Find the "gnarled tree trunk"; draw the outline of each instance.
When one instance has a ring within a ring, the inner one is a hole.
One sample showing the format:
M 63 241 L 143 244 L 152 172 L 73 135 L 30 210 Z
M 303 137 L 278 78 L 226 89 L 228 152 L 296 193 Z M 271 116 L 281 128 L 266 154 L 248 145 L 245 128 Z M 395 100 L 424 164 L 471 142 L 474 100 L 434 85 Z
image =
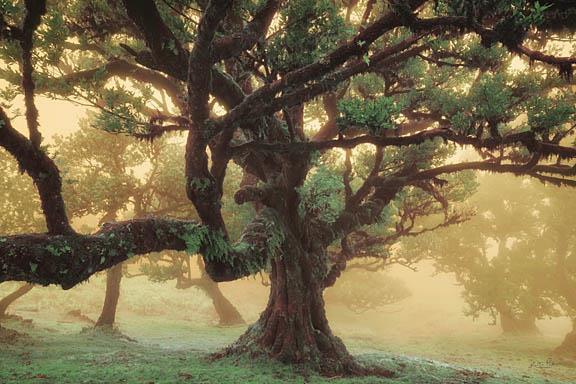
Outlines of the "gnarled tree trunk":
M 95 325 L 96 328 L 113 328 L 115 321 L 116 311 L 119 298 L 122 275 L 122 264 L 120 263 L 107 270 L 106 291 L 103 307 L 100 315 Z
M 33 284 L 24 284 L 14 291 L 0 300 L 0 318 L 6 317 L 8 307 L 21 297 L 30 291 L 34 286 Z
M 503 333 L 507 335 L 532 335 L 541 334 L 535 323 L 536 319 L 535 317 L 530 315 L 520 318 L 509 311 L 509 310 L 499 311 L 500 319 L 500 323 Z
M 568 333 L 561 345 L 554 350 L 554 354 L 565 357 L 568 357 L 576 360 L 576 319 L 572 319 L 573 327 L 572 332 Z
M 297 365 L 317 371 L 325 375 L 358 375 L 370 373 L 351 356 L 342 341 L 332 333 L 326 317 L 322 292 L 321 279 L 317 279 L 314 274 L 315 262 L 320 262 L 315 256 L 308 254 L 297 244 L 292 243 L 284 247 L 284 252 L 271 260 L 272 267 L 270 276 L 271 284 L 269 300 L 266 308 L 256 323 L 251 326 L 236 342 L 215 357 L 220 357 L 241 354 L 246 354 L 251 356 L 263 354 L 283 362 Z M 386 375 L 390 372 L 379 372 Z

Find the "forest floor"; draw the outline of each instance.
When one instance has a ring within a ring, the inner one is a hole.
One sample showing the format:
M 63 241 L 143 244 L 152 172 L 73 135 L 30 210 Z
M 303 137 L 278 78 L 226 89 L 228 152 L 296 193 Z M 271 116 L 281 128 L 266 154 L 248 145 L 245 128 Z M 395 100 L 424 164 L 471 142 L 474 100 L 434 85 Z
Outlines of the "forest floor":
M 156 317 L 134 317 L 121 323 L 122 332 L 134 340 L 80 331 L 88 325 L 71 319 L 51 318 L 35 319 L 32 326 L 10 320 L 3 326 L 28 334 L 24 338 L 0 346 L 0 383 L 210 383 L 226 384 L 259 383 L 343 383 L 476 384 L 495 384 L 576 383 L 576 363 L 572 366 L 567 362 L 559 363 L 549 359 L 549 352 L 558 341 L 545 338 L 497 338 L 472 335 L 468 338 L 439 336 L 420 337 L 409 340 L 393 338 L 379 339 L 352 335 L 343 338 L 350 350 L 362 361 L 383 366 L 395 372 L 396 376 L 391 379 L 370 377 L 360 378 L 325 378 L 291 369 L 281 365 L 268 362 L 223 360 L 212 362 L 207 359 L 209 353 L 216 351 L 236 339 L 246 327 L 223 328 L 195 325 L 189 321 Z

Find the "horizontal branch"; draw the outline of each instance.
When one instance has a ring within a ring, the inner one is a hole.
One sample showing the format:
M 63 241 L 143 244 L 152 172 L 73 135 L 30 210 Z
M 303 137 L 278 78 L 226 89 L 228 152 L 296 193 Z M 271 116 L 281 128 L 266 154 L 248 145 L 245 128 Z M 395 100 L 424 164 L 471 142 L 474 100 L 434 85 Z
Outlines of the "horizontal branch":
M 524 46 L 520 45 L 512 50 L 517 53 L 527 56 L 530 60 L 535 61 L 539 61 L 547 64 L 556 65 L 569 65 L 576 64 L 576 56 L 569 56 L 561 57 L 547 54 L 537 51 L 536 51 Z
M 576 148 L 541 142 L 536 139 L 534 134 L 530 131 L 508 135 L 501 138 L 488 138 L 480 140 L 474 137 L 462 135 L 450 129 L 444 128 L 436 128 L 405 136 L 395 137 L 364 135 L 348 139 L 338 139 L 322 141 L 287 143 L 265 143 L 253 141 L 233 147 L 230 149 L 235 155 L 258 151 L 267 151 L 279 153 L 297 152 L 306 152 L 336 148 L 352 148 L 364 144 L 370 144 L 381 147 L 416 145 L 438 138 L 460 144 L 491 150 L 505 146 L 513 146 L 520 143 L 527 147 L 531 152 L 538 150 L 544 156 L 556 155 L 563 159 L 571 159 L 576 158 Z M 549 169 L 553 171 L 554 167 Z
M 527 167 L 523 164 L 519 165 L 515 164 L 502 164 L 491 161 L 479 161 L 477 162 L 466 162 L 446 165 L 418 172 L 406 178 L 407 183 L 412 183 L 418 180 L 427 180 L 438 177 L 443 174 L 447 174 L 460 172 L 468 170 L 476 170 L 497 173 L 509 173 L 520 176 L 523 175 L 533 177 L 545 183 L 549 183 L 573 187 L 576 187 L 576 180 L 560 177 L 545 176 L 540 174 L 540 172 L 551 173 L 552 171 L 551 166 L 544 166 Z
M 212 60 L 215 62 L 236 56 L 242 52 L 251 49 L 259 40 L 263 40 L 270 25 L 282 1 L 278 0 L 267 0 L 251 21 L 245 26 L 241 32 L 220 38 L 214 42 L 212 56 Z
M 231 245 L 221 234 L 193 221 L 158 218 L 153 217 L 105 224 L 101 230 L 92 235 L 83 235 L 74 233 L 65 235 L 30 234 L 0 237 L 0 283 L 6 281 L 24 281 L 41 285 L 58 284 L 67 290 L 98 272 L 107 269 L 134 256 L 169 250 L 202 254 L 207 272 L 214 281 L 229 281 L 241 278 L 257 272 L 264 268 L 273 251 L 268 241 L 271 237 L 282 239 L 282 228 L 274 222 L 270 215 L 270 210 L 263 210 L 245 229 L 239 241 Z
M 27 234 L 0 238 L 0 282 L 9 281 L 25 281 L 42 285 L 60 284 L 64 289 L 68 289 L 85 280 L 95 273 L 109 268 L 133 256 L 166 250 L 174 250 L 181 251 L 186 249 L 185 236 L 197 236 L 196 232 L 202 229 L 193 222 L 157 219 L 142 219 L 105 225 L 96 235 L 85 235 L 75 234 L 54 236 L 45 234 Z

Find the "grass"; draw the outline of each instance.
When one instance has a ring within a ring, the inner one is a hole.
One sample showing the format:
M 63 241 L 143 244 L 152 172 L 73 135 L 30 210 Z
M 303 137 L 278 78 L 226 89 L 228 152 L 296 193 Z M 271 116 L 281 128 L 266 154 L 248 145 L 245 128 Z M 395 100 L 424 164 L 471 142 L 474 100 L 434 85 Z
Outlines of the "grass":
M 182 383 L 255 383 L 315 383 L 362 384 L 375 383 L 398 384 L 489 384 L 500 383 L 513 384 L 576 383 L 576 368 L 549 365 L 540 367 L 528 364 L 546 356 L 538 352 L 549 347 L 539 340 L 499 339 L 492 343 L 473 338 L 464 342 L 460 339 L 425 340 L 421 343 L 404 343 L 404 348 L 390 340 L 386 347 L 379 341 L 356 338 L 345 339 L 353 353 L 366 363 L 377 364 L 396 372 L 396 377 L 389 379 L 372 377 L 354 378 L 324 378 L 269 361 L 233 360 L 229 359 L 211 362 L 206 356 L 231 342 L 243 332 L 244 327 L 226 328 L 195 326 L 191 322 L 157 317 L 134 317 L 121 328 L 138 342 L 100 334 L 80 332 L 82 325 L 77 323 L 61 323 L 54 319 L 38 319 L 33 327 L 25 327 L 13 321 L 4 325 L 30 335 L 13 345 L 3 345 L 0 351 L 0 383 Z M 512 363 L 503 360 L 514 355 L 518 359 Z M 460 361 L 454 356 L 450 352 L 462 355 Z

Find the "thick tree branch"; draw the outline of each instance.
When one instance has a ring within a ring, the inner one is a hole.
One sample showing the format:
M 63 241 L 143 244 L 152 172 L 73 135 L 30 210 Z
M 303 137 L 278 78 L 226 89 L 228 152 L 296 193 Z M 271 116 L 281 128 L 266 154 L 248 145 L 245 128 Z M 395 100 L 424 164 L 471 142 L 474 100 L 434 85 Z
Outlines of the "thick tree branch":
M 278 0 L 267 0 L 266 2 L 256 14 L 252 20 L 248 23 L 240 33 L 220 38 L 214 42 L 212 56 L 212 60 L 215 62 L 229 58 L 237 55 L 244 51 L 251 49 L 259 40 L 263 40 L 270 25 L 282 1 Z
M 576 180 L 565 178 L 560 178 L 540 175 L 541 169 L 536 167 L 528 168 L 523 164 L 519 165 L 513 164 L 502 164 L 491 161 L 480 161 L 478 162 L 468 162 L 446 165 L 419 172 L 406 178 L 407 183 L 412 183 L 415 181 L 432 179 L 444 174 L 456 173 L 468 170 L 477 170 L 498 173 L 509 173 L 520 176 L 525 175 L 533 177 L 543 182 L 547 182 L 567 186 L 576 187 Z M 546 171 L 541 171 L 550 173 L 550 166 L 545 166 Z
M 152 58 L 156 67 L 166 68 L 169 73 L 177 73 L 181 71 L 186 71 L 188 56 L 185 50 L 173 33 L 164 22 L 153 0 L 123 0 L 128 15 L 144 35 L 146 42 L 152 53 Z
M 41 149 L 36 146 L 23 135 L 13 128 L 9 119 L 3 110 L 0 107 L 0 146 L 7 150 L 18 161 L 20 168 L 28 174 L 33 180 L 38 190 L 41 201 L 42 209 L 45 216 L 47 226 L 49 234 L 65 234 L 74 232 L 70 226 L 61 192 L 62 188 L 59 171 L 52 159 Z
M 202 124 L 209 118 L 208 99 L 210 90 L 211 78 L 212 56 L 212 45 L 216 30 L 221 21 L 225 16 L 228 9 L 233 2 L 229 0 L 211 0 L 208 5 L 199 23 L 196 40 L 193 48 L 190 54 L 188 68 L 188 100 L 189 112 L 193 121 L 197 124 Z
M 138 219 L 106 224 L 100 231 L 93 235 L 82 235 L 78 234 L 56 235 L 32 234 L 0 237 L 0 282 L 9 281 L 25 281 L 42 285 L 58 284 L 67 290 L 98 272 L 107 269 L 134 256 L 168 250 L 185 251 L 202 254 L 206 265 L 206 271 L 214 281 L 228 281 L 238 279 L 260 271 L 266 264 L 273 251 L 268 243 L 269 236 L 278 236 L 284 229 L 269 216 L 274 214 L 264 209 L 245 229 L 238 243 L 233 245 L 228 243 L 221 234 L 193 221 L 154 218 Z
M 271 143 L 251 142 L 233 147 L 231 150 L 236 154 L 246 153 L 256 151 L 264 151 L 280 153 L 285 152 L 307 152 L 337 148 L 353 148 L 362 144 L 371 144 L 380 147 L 415 145 L 438 138 L 462 145 L 468 145 L 478 148 L 493 150 L 503 147 L 511 147 L 521 143 L 532 153 L 538 149 L 544 157 L 554 155 L 564 159 L 571 159 L 576 158 L 576 148 L 542 142 L 536 139 L 534 133 L 529 131 L 509 135 L 499 138 L 478 139 L 472 136 L 462 135 L 450 129 L 444 128 L 436 128 L 405 136 L 395 137 L 363 135 L 348 139 L 339 139 L 320 141 L 289 143 Z
M 422 51 L 425 47 L 417 47 L 410 50 L 406 50 L 425 35 L 421 34 L 412 36 L 395 45 L 386 48 L 370 56 L 368 61 L 360 59 L 354 61 L 340 70 L 322 77 L 323 73 L 310 75 L 315 78 L 323 79 L 308 86 L 304 86 L 278 97 L 273 97 L 279 92 L 274 85 L 285 89 L 287 85 L 280 87 L 283 83 L 283 79 L 291 77 L 292 72 L 284 76 L 282 80 L 273 83 L 269 86 L 264 86 L 245 98 L 243 102 L 233 109 L 217 123 L 222 126 L 231 126 L 234 122 L 254 116 L 268 115 L 287 107 L 300 104 L 330 91 L 345 80 L 370 69 L 370 65 L 376 63 L 384 65 L 388 65 L 408 57 L 414 56 Z M 289 83 L 292 89 L 302 83 Z M 270 88 L 270 93 L 265 89 Z
M 33 79 L 33 73 L 34 69 L 32 61 L 33 39 L 36 30 L 40 24 L 41 18 L 46 12 L 46 0 L 25 0 L 26 14 L 22 30 L 22 37 L 20 40 L 20 44 L 22 51 L 22 87 L 24 91 L 24 98 L 26 109 L 26 119 L 29 132 L 29 136 L 32 143 L 36 148 L 39 148 L 42 140 L 38 127 L 38 111 L 34 102 L 34 93 L 35 85 Z

